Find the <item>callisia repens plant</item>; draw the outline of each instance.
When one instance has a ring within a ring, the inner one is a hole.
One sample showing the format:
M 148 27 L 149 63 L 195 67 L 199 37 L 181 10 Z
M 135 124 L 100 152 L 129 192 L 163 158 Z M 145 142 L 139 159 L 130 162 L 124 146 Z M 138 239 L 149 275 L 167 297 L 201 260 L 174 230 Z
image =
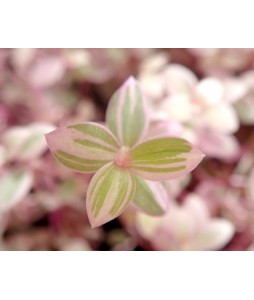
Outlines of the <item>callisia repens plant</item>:
M 185 175 L 198 166 L 204 155 L 199 149 L 184 139 L 161 134 L 147 139 L 150 125 L 148 105 L 139 83 L 131 76 L 113 95 L 109 103 L 106 114 L 106 126 L 91 122 L 76 124 L 54 130 L 46 135 L 47 142 L 55 158 L 65 166 L 75 171 L 89 173 L 95 173 L 89 185 L 86 197 L 86 207 L 89 220 L 93 228 L 101 225 L 119 216 L 127 207 L 131 203 L 146 213 L 152 215 L 160 215 L 166 212 L 168 206 L 167 195 L 161 182 Z

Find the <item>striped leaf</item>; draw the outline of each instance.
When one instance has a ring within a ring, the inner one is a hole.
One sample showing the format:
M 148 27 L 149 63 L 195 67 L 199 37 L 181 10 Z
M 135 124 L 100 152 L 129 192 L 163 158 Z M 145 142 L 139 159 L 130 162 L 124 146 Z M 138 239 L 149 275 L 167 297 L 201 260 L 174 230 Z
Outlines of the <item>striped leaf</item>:
M 93 228 L 101 225 L 115 218 L 123 212 L 133 198 L 135 191 L 135 180 L 132 174 L 126 170 L 122 169 L 118 167 L 111 162 L 103 167 L 95 174 L 90 183 L 87 193 L 86 205 L 88 214 L 89 220 Z
M 89 122 L 81 124 L 72 125 L 65 128 L 61 128 L 47 134 L 46 137 L 47 142 L 51 150 L 55 157 L 59 162 L 73 170 L 81 172 L 95 172 L 104 165 L 113 160 L 115 154 L 119 148 L 118 142 L 108 129 L 101 125 Z
M 135 176 L 136 187 L 136 191 L 134 197 L 133 202 L 138 209 L 150 215 L 156 216 L 163 215 L 167 211 L 169 202 L 169 198 L 163 184 L 159 182 L 149 181 Z
M 204 156 L 202 152 L 184 139 L 172 137 L 164 137 L 148 140 L 131 150 L 132 162 L 131 169 L 133 173 L 146 179 L 151 180 L 166 180 L 176 178 L 186 174 L 193 170 L 200 162 Z
M 108 125 L 111 130 L 122 144 L 122 145 L 130 147 L 136 144 L 143 136 L 147 129 L 148 124 L 148 120 L 147 103 L 145 99 L 141 89 L 137 81 L 132 77 L 130 77 L 113 95 L 109 103 L 106 115 L 106 120 Z

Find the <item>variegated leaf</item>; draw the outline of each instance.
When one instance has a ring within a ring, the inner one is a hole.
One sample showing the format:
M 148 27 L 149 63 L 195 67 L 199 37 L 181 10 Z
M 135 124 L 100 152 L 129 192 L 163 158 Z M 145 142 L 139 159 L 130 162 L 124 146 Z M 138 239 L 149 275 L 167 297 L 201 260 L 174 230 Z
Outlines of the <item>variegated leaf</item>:
M 135 176 L 136 187 L 136 191 L 134 197 L 133 202 L 138 209 L 150 215 L 156 216 L 163 215 L 167 211 L 169 202 L 169 198 L 167 192 L 162 183 L 158 182 L 150 181 Z
M 95 172 L 104 165 L 113 160 L 115 154 L 119 147 L 118 142 L 109 130 L 104 127 L 104 126 L 89 122 L 85 123 L 68 126 L 67 128 L 60 128 L 46 135 L 46 139 L 51 150 L 58 161 L 70 169 L 81 172 Z
M 193 170 L 200 162 L 204 156 L 202 152 L 184 139 L 172 137 L 149 139 L 130 151 L 132 159 L 131 169 L 133 173 L 146 179 L 158 181 L 172 179 L 186 174 Z
M 138 82 L 132 77 L 130 77 L 113 95 L 111 99 L 107 110 L 106 119 L 108 125 L 111 130 L 122 144 L 122 145 L 130 147 L 136 144 L 143 136 L 147 129 L 148 124 L 148 120 L 147 103 Z
M 93 228 L 101 225 L 115 218 L 121 214 L 133 198 L 135 191 L 135 180 L 132 174 L 125 169 L 119 168 L 114 163 L 109 163 L 103 167 L 95 174 L 90 183 L 87 193 L 86 205 L 88 214 L 89 220 Z

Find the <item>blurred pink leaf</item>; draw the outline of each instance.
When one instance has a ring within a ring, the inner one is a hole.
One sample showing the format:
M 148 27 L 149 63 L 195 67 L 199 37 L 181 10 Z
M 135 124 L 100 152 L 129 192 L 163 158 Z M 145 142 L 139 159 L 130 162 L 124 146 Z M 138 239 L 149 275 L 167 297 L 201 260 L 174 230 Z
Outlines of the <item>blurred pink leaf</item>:
M 90 52 L 85 49 L 66 49 L 64 52 L 64 56 L 66 61 L 68 62 L 68 66 L 71 68 L 77 69 L 78 68 L 83 68 L 87 67 L 92 64 L 92 58 Z
M 200 229 L 207 221 L 210 217 L 208 209 L 205 202 L 204 202 L 200 196 L 194 193 L 189 193 L 186 197 L 182 209 L 183 209 L 190 215 L 193 220 L 195 220 L 196 226 L 195 230 L 200 230 Z
M 90 251 L 92 250 L 91 247 L 87 241 L 82 238 L 67 238 L 60 240 L 58 243 L 58 245 L 61 251 Z
M 166 86 L 169 94 L 180 93 L 189 93 L 197 83 L 199 81 L 198 80 L 195 74 L 189 69 L 179 64 L 171 64 L 163 71 L 165 78 Z
M 145 139 L 149 139 L 154 138 L 172 136 L 177 136 L 182 134 L 182 132 L 183 128 L 181 124 L 175 121 L 172 121 L 168 119 L 167 120 L 161 121 L 152 122 L 150 125 L 149 129 L 146 136 L 145 135 Z
M 228 103 L 232 103 L 232 104 L 243 98 L 243 97 L 247 95 L 248 91 L 248 85 L 242 78 L 236 77 L 226 77 L 224 81 L 224 97 L 223 97 Z
M 215 250 L 223 248 L 232 238 L 234 234 L 235 230 L 233 224 L 230 222 L 226 220 L 217 218 L 214 218 L 208 223 L 203 226 L 197 235 L 195 240 L 193 242 L 192 246 L 192 250 Z
M 47 148 L 47 144 L 45 140 L 44 135 L 48 132 L 52 131 L 55 127 L 49 124 L 39 123 L 34 123 L 27 126 L 14 126 L 5 132 L 2 138 L 5 148 L 7 152 L 7 158 L 10 160 L 15 159 L 27 161 L 29 160 L 38 158 Z
M 173 204 L 167 214 L 161 217 L 152 218 L 152 217 L 139 213 L 136 218 L 136 225 L 139 232 L 142 236 L 150 241 L 154 246 L 156 250 L 217 250 L 223 248 L 230 240 L 233 236 L 235 229 L 234 225 L 228 220 L 220 218 L 212 218 L 209 213 L 208 207 L 201 197 L 195 193 L 191 193 L 186 197 L 183 205 Z
M 229 104 L 225 103 L 221 103 L 220 105 L 210 107 L 210 108 L 205 111 L 195 120 L 194 120 L 196 125 L 200 128 L 206 128 L 210 130 L 215 132 L 228 134 L 233 133 L 237 131 L 239 127 L 239 121 L 236 113 L 234 109 Z
M 226 161 L 231 161 L 237 159 L 240 153 L 240 146 L 237 139 L 234 136 L 220 133 L 212 131 L 201 130 L 200 132 L 197 132 L 199 140 L 199 146 L 202 151 L 208 155 L 206 156 L 214 157 L 225 160 Z
M 210 77 L 212 78 L 206 78 L 200 81 L 197 85 L 195 91 L 195 96 L 197 97 L 197 101 L 201 104 L 208 107 L 210 106 L 217 105 L 222 99 L 224 91 L 224 87 L 221 81 L 215 78 Z
M 157 118 L 163 120 L 174 120 L 178 122 L 184 122 L 188 121 L 192 118 L 193 114 L 193 104 L 191 103 L 191 99 L 189 95 L 184 93 L 177 93 L 179 94 L 174 94 L 169 97 L 168 99 L 166 98 L 158 107 L 159 113 L 157 113 Z
M 165 81 L 163 80 L 163 76 L 160 72 L 167 63 L 168 59 L 168 55 L 164 53 L 156 53 L 144 59 L 141 63 L 139 76 L 139 80 L 144 90 L 144 92 L 149 98 L 158 100 L 162 97 L 165 89 Z
M 239 117 L 242 124 L 251 125 L 253 125 L 254 123 L 254 93 L 248 95 L 239 101 L 234 104 L 236 111 Z
M 48 56 L 46 57 L 42 57 L 37 59 L 37 60 L 32 66 L 29 71 L 28 76 L 28 80 L 31 85 L 35 87 L 42 88 L 46 88 L 51 86 L 55 84 L 61 80 L 64 75 L 65 69 L 65 65 L 63 61 L 62 61 L 60 57 Z
M 0 177 L 0 210 L 4 210 L 8 209 L 19 202 L 20 201 L 25 197 L 31 188 L 33 183 L 33 175 L 31 172 L 27 170 L 17 169 L 18 170 L 11 171 L 4 174 Z
M 13 64 L 15 68 L 18 72 L 22 72 L 26 70 L 36 57 L 36 53 L 37 49 L 33 48 L 15 48 L 17 49 L 12 49 L 11 55 L 11 59 Z

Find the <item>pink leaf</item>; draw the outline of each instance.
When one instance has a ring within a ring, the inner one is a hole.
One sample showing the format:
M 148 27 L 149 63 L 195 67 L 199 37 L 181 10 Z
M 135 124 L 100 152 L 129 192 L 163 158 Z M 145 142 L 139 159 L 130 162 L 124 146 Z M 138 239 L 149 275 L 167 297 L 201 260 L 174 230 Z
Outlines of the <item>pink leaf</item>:
M 235 230 L 234 226 L 230 221 L 220 218 L 214 218 L 204 226 L 201 229 L 196 238 L 193 242 L 192 250 L 217 250 L 223 248 L 232 238 L 234 234 Z

